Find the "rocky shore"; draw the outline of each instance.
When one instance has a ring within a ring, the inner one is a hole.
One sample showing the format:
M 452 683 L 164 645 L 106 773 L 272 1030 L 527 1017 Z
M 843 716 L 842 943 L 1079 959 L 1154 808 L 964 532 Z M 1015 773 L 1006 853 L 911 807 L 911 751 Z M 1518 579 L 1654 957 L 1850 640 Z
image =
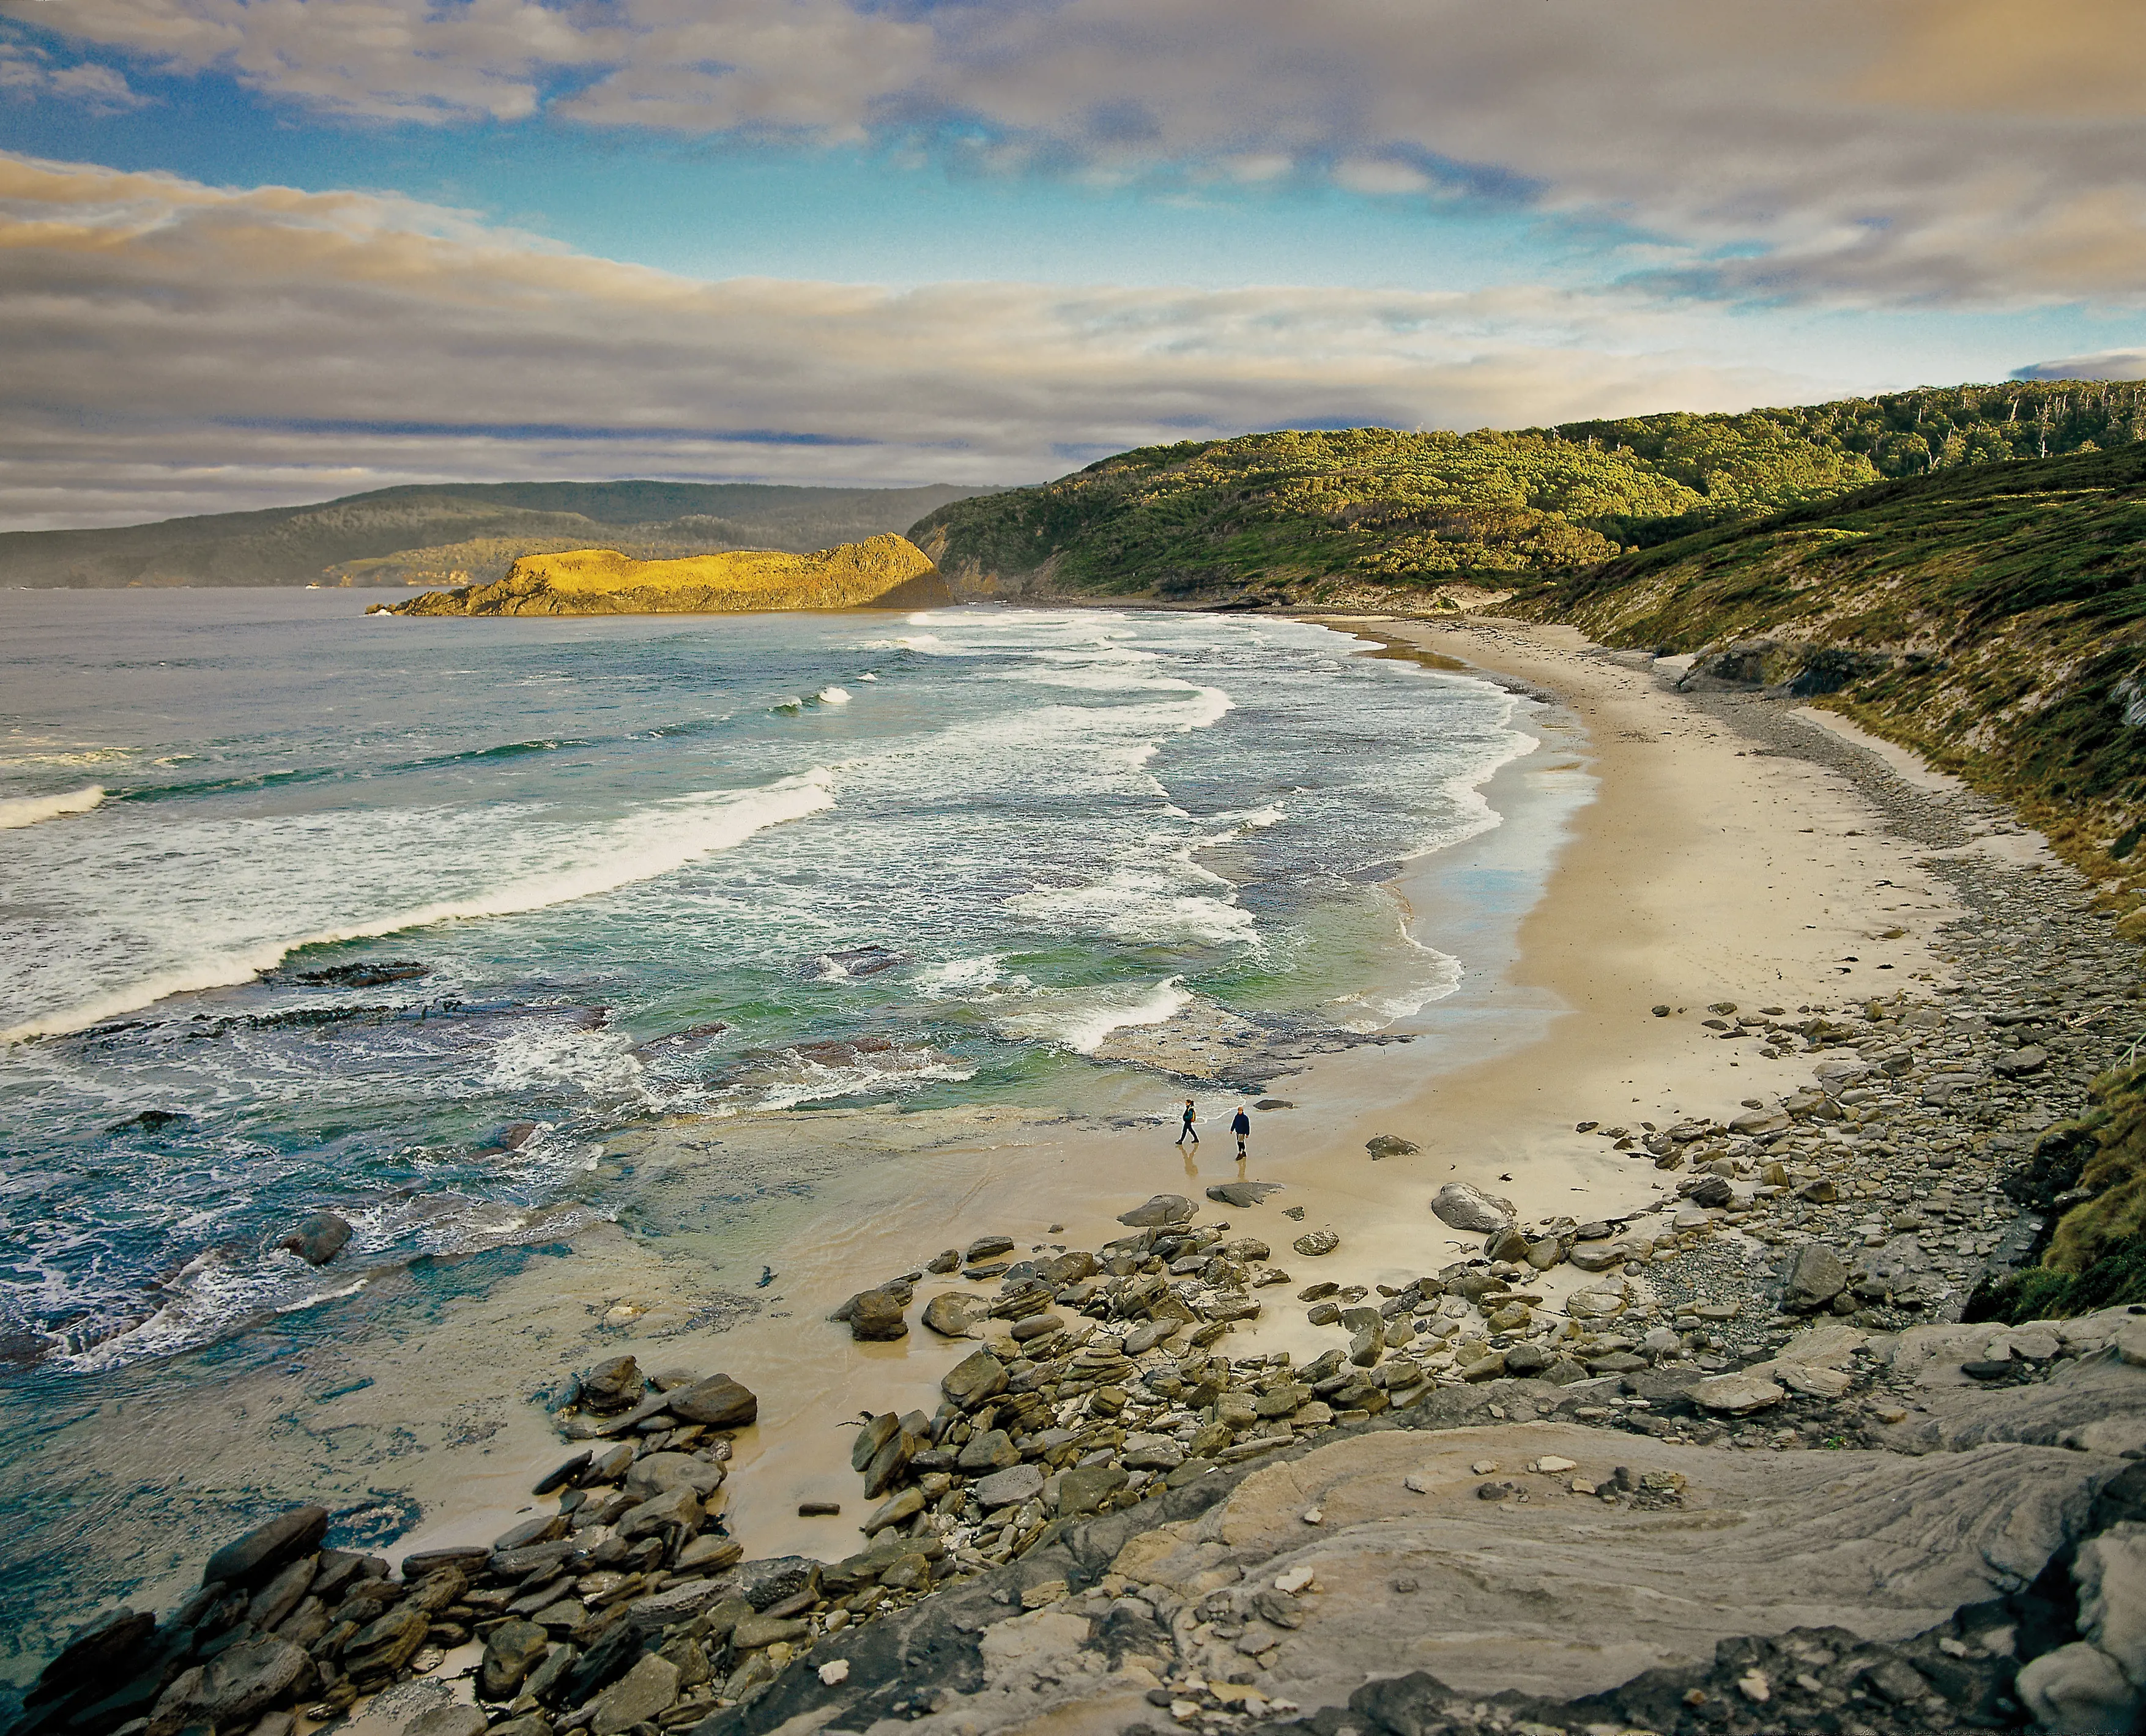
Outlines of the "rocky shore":
M 325 1548 L 326 1509 L 291 1511 L 218 1551 L 178 1609 L 106 1615 L 48 1665 L 16 1728 L 20 1736 L 293 1736 L 327 1725 L 357 1736 L 659 1736 L 927 1726 L 936 1733 L 1294 1729 L 1318 1736 L 1443 1736 L 1444 1732 L 2126 1729 L 2146 1705 L 2146 1309 L 2002 1326 L 1962 1322 L 1977 1286 L 2038 1256 L 2069 1196 L 2060 1157 L 2092 1080 L 2134 1054 L 2139 963 L 2081 880 L 2055 864 L 1988 849 L 2006 817 L 1969 796 L 1922 791 L 1771 703 L 1725 691 L 1688 700 L 1764 753 L 1831 765 L 1918 847 L 1965 912 L 1940 937 L 1953 979 L 1796 1005 L 1753 992 L 1634 1015 L 1691 1024 L 1723 1051 L 1797 1064 L 1794 1088 L 1657 1125 L 1575 1100 L 1570 1124 L 1629 1167 L 1649 1204 L 1589 1218 L 1525 1215 L 1489 1185 L 1424 1182 L 1421 1270 L 1356 1271 L 1350 1235 L 1304 1225 L 1287 1186 L 1249 1179 L 1133 1205 L 1100 1246 L 987 1235 L 886 1275 L 811 1329 L 937 1346 L 945 1364 L 935 1408 L 862 1409 L 856 1424 L 859 1547 L 841 1559 L 748 1559 L 722 1514 L 731 1439 L 758 1407 L 736 1380 L 611 1358 L 555 1394 L 562 1462 L 533 1487 L 528 1516 L 490 1545 L 386 1559 Z M 1317 1354 L 1230 1354 L 1241 1327 L 1290 1309 L 1328 1341 Z M 1425 1130 L 1396 1125 L 1361 1161 L 1406 1164 Z

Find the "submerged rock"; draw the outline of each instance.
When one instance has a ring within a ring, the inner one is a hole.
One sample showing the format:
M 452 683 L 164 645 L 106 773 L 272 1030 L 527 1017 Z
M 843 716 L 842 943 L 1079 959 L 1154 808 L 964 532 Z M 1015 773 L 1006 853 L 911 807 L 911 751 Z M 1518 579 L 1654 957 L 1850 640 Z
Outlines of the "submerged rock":
M 329 1262 L 348 1242 L 353 1231 L 351 1224 L 332 1211 L 313 1214 L 302 1220 L 278 1246 L 297 1254 L 311 1265 L 318 1266 Z

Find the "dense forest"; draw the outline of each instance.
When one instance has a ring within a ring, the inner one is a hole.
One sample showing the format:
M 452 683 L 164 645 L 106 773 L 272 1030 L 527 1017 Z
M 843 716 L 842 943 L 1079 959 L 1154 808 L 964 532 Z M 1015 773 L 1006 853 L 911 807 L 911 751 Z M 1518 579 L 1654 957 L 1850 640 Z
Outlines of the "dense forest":
M 1699 531 L 1820 501 L 1871 484 L 2003 461 L 2117 449 L 2146 437 L 2146 385 L 2072 382 L 1959 387 L 1736 415 L 1669 414 L 1510 432 L 1412 433 L 1382 429 L 1281 432 L 1140 449 L 1110 458 L 1051 484 L 959 501 L 931 514 L 910 532 L 960 584 L 1001 595 L 1052 590 L 1165 598 L 1311 601 L 1365 585 L 1510 584 L 1515 577 L 1583 567 Z

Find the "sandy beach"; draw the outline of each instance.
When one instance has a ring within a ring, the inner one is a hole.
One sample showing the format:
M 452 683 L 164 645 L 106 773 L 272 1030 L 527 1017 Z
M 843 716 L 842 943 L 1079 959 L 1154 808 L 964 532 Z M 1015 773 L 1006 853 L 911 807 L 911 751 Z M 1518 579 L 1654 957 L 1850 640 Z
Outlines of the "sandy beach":
M 1656 1170 L 1575 1123 L 1729 1116 L 1804 1083 L 1809 1062 L 1764 1060 L 1703 1026 L 1709 1005 L 1823 1006 L 1946 980 L 1928 940 L 1954 907 L 1905 841 L 1886 837 L 1848 781 L 1809 762 L 1762 752 L 1678 696 L 1640 660 L 1595 652 L 1570 633 L 1500 623 L 1331 620 L 1330 623 L 1556 696 L 1534 722 L 1541 746 L 1499 771 L 1488 791 L 1506 825 L 1413 866 L 1398 889 L 1420 933 L 1465 957 L 1462 989 L 1401 1025 L 1416 1040 L 1320 1057 L 1270 1087 L 1294 1107 L 1258 1114 L 1248 1175 L 1285 1187 L 1250 1211 L 1210 1205 L 1204 1187 L 1239 1176 L 1224 1127 L 1233 1097 L 1199 1090 L 1206 1140 L 1193 1157 L 1171 1146 L 1170 1084 L 1159 1078 L 1115 1120 L 976 1109 L 895 1116 L 834 1110 L 633 1129 L 605 1141 L 601 1163 L 631 1166 L 657 1198 L 691 1196 L 714 1151 L 787 1176 L 694 1221 L 609 1224 L 520 1255 L 469 1295 L 431 1303 L 453 1267 L 386 1275 L 351 1301 L 346 1334 L 226 1388 L 215 1404 L 232 1428 L 205 1428 L 201 1400 L 108 1404 L 84 1447 L 97 1459 L 186 1466 L 188 1494 L 212 1504 L 246 1494 L 362 1502 L 382 1489 L 382 1529 L 421 1509 L 397 1549 L 490 1540 L 529 1509 L 529 1484 L 566 1452 L 536 1397 L 600 1357 L 631 1351 L 646 1368 L 729 1373 L 761 1395 L 761 1422 L 738 1439 L 726 1518 L 751 1555 L 850 1554 L 865 1509 L 847 1459 L 859 1414 L 934 1404 L 940 1376 L 973 1346 L 918 1328 L 893 1344 L 860 1344 L 825 1317 L 844 1298 L 986 1233 L 1012 1236 L 1020 1248 L 1095 1247 L 1120 1232 L 1115 1215 L 1159 1190 L 1187 1194 L 1211 1220 L 1267 1240 L 1294 1280 L 1229 1338 L 1230 1353 L 1315 1354 L 1336 1340 L 1286 1300 L 1305 1282 L 1398 1283 L 1480 1250 L 1430 1215 L 1430 1195 L 1455 1179 L 1513 1200 L 1523 1220 L 1630 1213 L 1667 1189 Z M 184 1540 L 143 1564 L 142 1596 L 167 1599 L 194 1570 Z M 1453 938 L 1454 901 L 1496 912 L 1502 884 L 1510 923 Z M 1336 1253 L 1305 1260 L 1288 1245 L 1315 1227 L 1340 1236 Z M 1528 880 L 1514 853 L 1553 845 L 1547 884 Z M 1417 1154 L 1372 1161 L 1365 1142 L 1383 1134 L 1414 1141 Z M 840 1517 L 797 1518 L 806 1499 L 842 1502 Z M 1553 1300 L 1583 1280 L 1564 1266 L 1541 1286 Z M 705 1225 L 721 1222 L 724 1256 L 717 1270 Z

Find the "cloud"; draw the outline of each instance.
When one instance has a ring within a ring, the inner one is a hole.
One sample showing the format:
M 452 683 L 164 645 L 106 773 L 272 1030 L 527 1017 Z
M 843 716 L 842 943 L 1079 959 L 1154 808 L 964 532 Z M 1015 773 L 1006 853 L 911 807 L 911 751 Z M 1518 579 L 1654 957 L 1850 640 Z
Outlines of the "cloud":
M 1550 219 L 1614 220 L 1685 250 L 1685 292 L 1947 305 L 2137 297 L 2146 276 L 2146 164 L 2136 140 L 2146 97 L 2146 11 L 2131 0 L 2076 0 L 2036 9 L 2007 0 L 1618 0 L 1487 7 L 1474 1 L 1071 0 L 885 5 L 869 0 L 0 0 L 0 12 L 180 71 L 222 71 L 257 89 L 332 113 L 440 124 L 549 113 L 589 126 L 922 147 L 997 172 L 1069 173 L 1096 182 L 1278 178 L 1291 168 L 1375 193 L 1440 190 L 1523 204 Z
M 55 66 L 52 54 L 35 44 L 0 37 L 0 97 L 18 100 L 49 97 L 80 104 L 96 112 L 113 112 L 141 106 L 147 100 L 132 90 L 122 73 L 108 67 L 88 62 Z
M 1338 165 L 1334 171 L 1335 182 L 1348 190 L 1372 196 L 1419 193 L 1429 191 L 1435 185 L 1430 177 L 1407 164 L 1390 161 L 1351 159 Z
M 1734 337 L 1634 297 L 1516 285 L 1462 294 L 1276 287 L 1190 291 L 965 282 L 907 288 L 759 279 L 703 282 L 581 254 L 456 211 L 374 194 L 209 187 L 180 178 L 0 156 L 0 323 L 10 332 L 11 364 L 0 381 L 0 520 L 14 526 L 120 521 L 325 496 L 410 479 L 653 476 L 868 483 L 1033 481 L 1068 467 L 1056 456 L 1290 425 L 1507 426 L 1675 407 L 1729 408 L 1812 397 L 1831 385 L 1742 366 Z
M 2146 349 L 2100 352 L 2034 363 L 2013 371 L 2009 377 L 2016 380 L 2049 382 L 2068 380 L 2132 381 L 2146 379 Z

